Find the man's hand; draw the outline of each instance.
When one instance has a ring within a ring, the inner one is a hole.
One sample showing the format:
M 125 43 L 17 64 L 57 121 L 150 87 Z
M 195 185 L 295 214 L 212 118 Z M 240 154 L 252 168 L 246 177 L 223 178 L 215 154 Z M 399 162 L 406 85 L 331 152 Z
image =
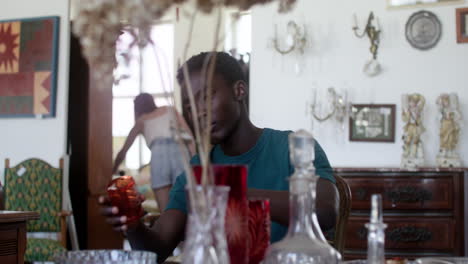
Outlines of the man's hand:
M 173 250 L 182 239 L 184 235 L 186 220 L 186 215 L 182 212 L 178 210 L 168 210 L 163 212 L 152 228 L 149 228 L 139 221 L 135 223 L 127 223 L 127 216 L 119 216 L 119 212 L 117 207 L 111 205 L 109 198 L 106 196 L 100 196 L 98 200 L 101 207 L 100 211 L 106 218 L 106 222 L 113 226 L 114 231 L 125 232 L 133 249 L 144 250 L 155 252 L 158 254 L 158 261 L 162 261 L 171 254 Z
M 100 196 L 98 200 L 99 203 L 101 207 L 100 211 L 102 215 L 106 217 L 106 222 L 113 226 L 113 229 L 118 232 L 125 232 L 129 230 L 129 229 L 133 229 L 138 225 L 138 221 L 137 223 L 133 223 L 131 224 L 127 223 L 127 217 L 123 215 L 119 215 L 119 211 L 117 207 L 111 205 L 109 198 L 106 196 Z

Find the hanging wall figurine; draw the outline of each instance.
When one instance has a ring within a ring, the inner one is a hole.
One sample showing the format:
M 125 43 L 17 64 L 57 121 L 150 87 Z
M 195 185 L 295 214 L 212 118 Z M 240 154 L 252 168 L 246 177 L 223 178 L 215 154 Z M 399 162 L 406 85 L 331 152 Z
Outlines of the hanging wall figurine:
M 425 98 L 420 94 L 414 93 L 416 94 L 404 94 L 402 97 L 402 118 L 405 123 L 403 135 L 402 139 L 404 143 L 403 148 L 403 152 L 401 164 L 402 168 L 408 168 L 413 169 L 422 166 L 424 163 L 424 154 L 421 136 L 425 129 L 422 123 L 423 117 L 423 111 L 425 103 Z
M 439 167 L 457 167 L 461 166 L 460 158 L 456 150 L 459 141 L 460 129 L 461 114 L 459 110 L 458 97 L 455 93 L 450 94 L 444 93 L 437 98 L 436 104 L 437 104 L 439 113 L 438 118 L 440 122 L 440 128 L 439 135 L 440 141 L 439 148 L 439 152 L 437 156 L 437 163 Z

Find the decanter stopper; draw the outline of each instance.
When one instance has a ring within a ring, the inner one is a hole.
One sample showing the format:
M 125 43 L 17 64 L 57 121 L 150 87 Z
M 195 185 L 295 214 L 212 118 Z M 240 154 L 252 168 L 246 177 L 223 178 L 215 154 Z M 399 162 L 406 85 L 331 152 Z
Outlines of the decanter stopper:
M 382 206 L 381 195 L 375 194 L 371 196 L 371 212 L 370 223 L 373 224 L 383 224 Z
M 290 159 L 293 165 L 297 171 L 308 170 L 310 174 L 311 169 L 314 175 L 315 170 L 313 166 L 313 162 L 315 158 L 315 141 L 312 135 L 306 131 L 301 129 L 296 132 L 290 134 L 289 139 Z
M 381 195 L 377 194 L 373 194 L 371 198 L 371 208 L 370 223 L 365 224 L 368 229 L 368 244 L 367 259 L 367 263 L 378 264 L 384 264 L 385 262 L 384 244 L 385 240 L 385 235 L 384 231 L 387 225 L 383 221 L 382 204 L 382 200 Z

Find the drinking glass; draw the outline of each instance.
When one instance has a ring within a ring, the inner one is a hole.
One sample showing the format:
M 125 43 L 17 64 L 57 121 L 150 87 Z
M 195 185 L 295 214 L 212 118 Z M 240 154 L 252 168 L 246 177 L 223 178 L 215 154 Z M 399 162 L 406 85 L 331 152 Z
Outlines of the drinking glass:
M 249 252 L 249 264 L 258 264 L 264 259 L 266 251 L 270 243 L 270 201 L 267 199 L 252 199 L 248 201 L 249 207 L 249 219 L 248 223 L 249 231 L 249 243 L 250 247 Z
M 112 205 L 118 207 L 119 211 L 119 215 L 124 215 L 128 218 L 127 222 L 131 223 L 137 221 L 144 213 L 143 209 L 141 205 L 144 199 L 143 196 L 136 191 L 134 178 L 130 176 L 121 176 L 111 181 L 108 185 L 107 191 Z

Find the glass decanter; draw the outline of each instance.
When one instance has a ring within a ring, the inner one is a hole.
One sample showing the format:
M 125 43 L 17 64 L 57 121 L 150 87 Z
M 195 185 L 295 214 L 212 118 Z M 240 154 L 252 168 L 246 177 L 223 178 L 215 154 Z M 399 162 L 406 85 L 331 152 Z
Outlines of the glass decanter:
M 311 213 L 311 220 L 313 224 L 312 227 L 313 231 L 317 238 L 318 239 L 323 242 L 328 244 L 327 240 L 320 227 L 317 216 L 315 212 Z M 314 181 L 310 183 L 310 189 L 311 195 L 316 195 L 316 181 L 315 183 Z M 313 178 L 315 175 L 315 168 L 312 163 L 310 167 L 309 168 L 309 174 L 310 172 Z
M 324 241 L 323 234 L 320 237 L 321 231 L 316 220 L 315 206 L 317 177 L 311 173 L 311 165 L 314 159 L 314 140 L 312 136 L 303 129 L 295 133 L 292 133 L 289 137 L 290 159 L 296 170 L 289 180 L 289 225 L 288 232 L 284 239 L 271 245 L 267 252 L 264 262 L 266 264 L 291 264 L 300 263 L 309 264 L 326 263 L 328 264 L 339 263 L 340 259 L 339 253 Z
M 381 195 L 377 194 L 373 194 L 371 197 L 371 210 L 370 223 L 367 223 L 366 226 L 368 230 L 368 240 L 367 259 L 367 263 L 378 264 L 385 264 L 385 258 L 384 247 L 385 235 L 384 231 L 387 225 L 383 223 L 382 206 L 382 202 Z

